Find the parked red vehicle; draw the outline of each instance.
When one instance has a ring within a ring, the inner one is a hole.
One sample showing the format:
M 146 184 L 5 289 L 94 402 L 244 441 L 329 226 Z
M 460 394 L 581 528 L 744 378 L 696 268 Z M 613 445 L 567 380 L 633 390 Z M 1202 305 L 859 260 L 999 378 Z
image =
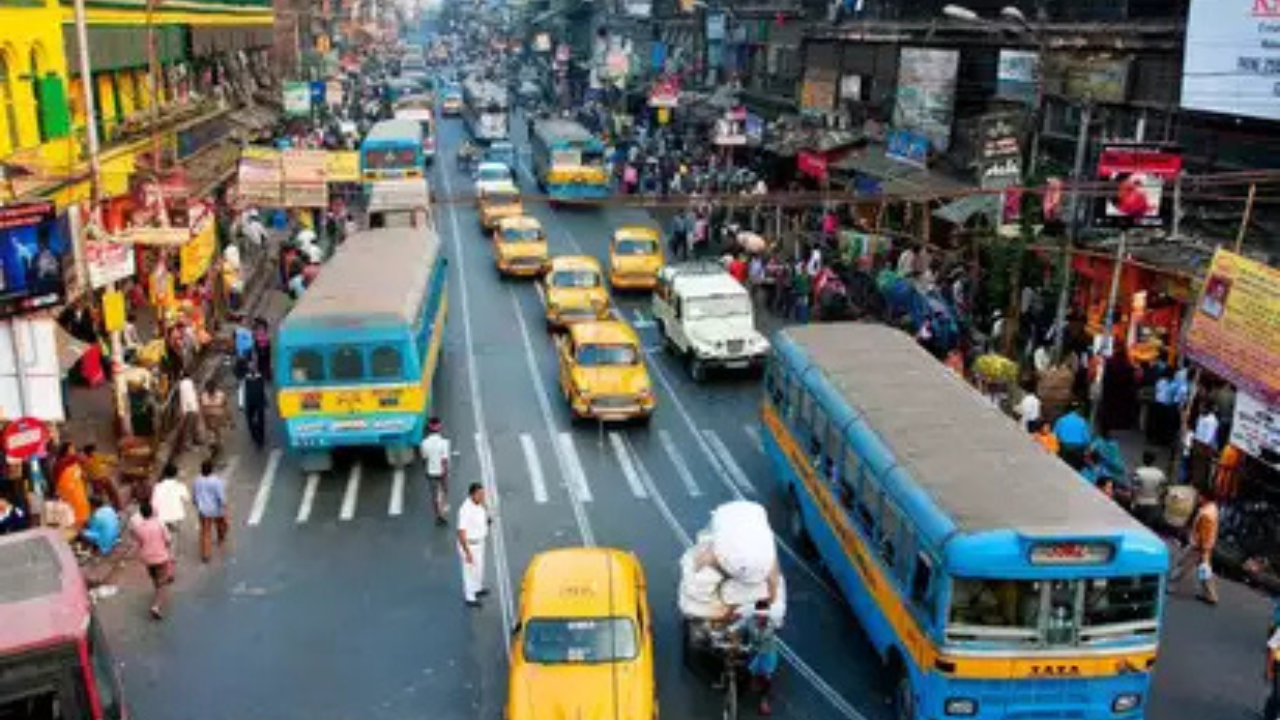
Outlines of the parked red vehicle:
M 85 580 L 67 543 L 55 531 L 40 529 L 0 537 L 0 720 L 128 720 L 119 679 L 89 597 Z

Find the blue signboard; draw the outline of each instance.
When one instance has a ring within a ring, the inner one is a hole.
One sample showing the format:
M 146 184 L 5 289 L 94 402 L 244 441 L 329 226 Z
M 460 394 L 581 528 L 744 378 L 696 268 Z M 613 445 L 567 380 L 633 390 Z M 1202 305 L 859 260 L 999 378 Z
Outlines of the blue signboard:
M 655 73 L 660 73 L 664 70 L 667 57 L 667 47 L 665 43 L 660 41 L 654 41 L 651 45 L 651 67 Z
M 326 94 L 326 83 L 323 81 L 312 81 L 310 84 L 310 95 L 312 108 L 323 107 L 325 102 Z
M 889 131 L 886 149 L 886 157 L 908 164 L 923 168 L 927 166 L 930 148 L 930 140 L 922 134 L 900 129 L 894 129 Z

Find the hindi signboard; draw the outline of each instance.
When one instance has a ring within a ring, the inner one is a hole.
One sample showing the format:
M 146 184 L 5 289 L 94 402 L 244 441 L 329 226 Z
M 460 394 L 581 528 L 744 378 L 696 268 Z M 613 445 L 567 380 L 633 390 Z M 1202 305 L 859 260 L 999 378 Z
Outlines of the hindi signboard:
M 1188 357 L 1268 405 L 1280 404 L 1280 294 L 1276 290 L 1280 285 L 1280 270 L 1222 249 L 1215 254 L 1192 318 L 1186 339 L 1186 353 Z

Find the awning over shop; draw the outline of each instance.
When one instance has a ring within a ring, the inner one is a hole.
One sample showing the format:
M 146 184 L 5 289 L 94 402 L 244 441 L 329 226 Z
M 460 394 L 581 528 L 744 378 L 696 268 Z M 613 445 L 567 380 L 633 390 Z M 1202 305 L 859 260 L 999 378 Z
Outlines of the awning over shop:
M 144 26 L 126 25 L 97 25 L 88 28 L 88 39 L 91 49 L 92 68 L 94 72 L 141 67 L 148 65 L 148 29 Z M 163 63 L 169 63 L 185 59 L 189 31 L 187 27 L 175 25 L 158 25 L 154 27 L 158 59 Z M 68 24 L 63 29 L 65 54 L 69 58 L 78 57 L 78 45 L 74 25 Z M 72 67 L 72 74 L 76 72 L 77 67 Z
M 273 44 L 273 28 L 269 25 L 241 25 L 235 26 L 191 27 L 191 44 L 193 55 L 203 57 L 222 53 L 268 47 Z
M 880 194 L 912 196 L 931 198 L 973 190 L 972 186 L 960 182 L 937 172 L 919 168 L 887 157 L 883 146 L 876 145 L 861 153 L 852 155 L 830 166 L 830 172 L 854 172 L 871 177 L 880 183 Z
M 958 226 L 963 226 L 976 216 L 984 216 L 992 225 L 997 224 L 1002 210 L 1001 195 L 992 193 L 980 193 L 962 197 L 941 207 L 933 212 L 934 217 L 951 223 Z

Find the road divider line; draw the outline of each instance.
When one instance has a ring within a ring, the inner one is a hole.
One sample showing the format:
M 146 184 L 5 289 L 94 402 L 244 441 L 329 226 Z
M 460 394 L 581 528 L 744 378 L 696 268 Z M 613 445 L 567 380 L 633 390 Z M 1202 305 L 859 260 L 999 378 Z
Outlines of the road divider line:
M 867 720 L 865 716 L 849 704 L 783 640 L 778 639 L 782 655 L 796 670 L 835 710 L 847 720 Z M 667 503 L 640 457 L 628 443 L 626 448 L 632 454 L 639 478 L 646 488 L 654 506 L 682 547 L 686 550 L 693 545 L 693 539 L 689 532 L 683 527 Z
M 388 515 L 392 517 L 397 517 L 403 514 L 405 487 L 406 471 L 404 467 L 396 467 L 393 472 L 393 476 L 391 492 L 388 508 Z
M 357 462 L 351 467 L 340 510 L 340 521 L 350 521 L 355 515 L 362 472 L 362 464 Z
M 646 490 L 639 476 L 635 465 L 621 434 L 616 431 L 609 431 L 609 440 L 615 455 L 633 495 L 639 499 L 647 499 Z
M 659 432 L 659 440 L 687 491 L 691 498 L 702 497 L 702 491 L 682 454 L 668 430 L 662 429 Z
M 549 500 L 540 459 L 536 444 L 532 436 L 523 432 L 520 436 L 520 441 L 528 470 L 534 499 L 537 504 L 546 504 Z
M 538 367 L 527 322 L 515 292 L 509 289 L 508 294 L 521 335 L 526 365 L 534 385 L 534 390 L 545 429 L 555 446 L 558 465 L 568 485 L 571 508 L 583 542 L 588 547 L 595 545 L 594 533 L 583 505 L 592 501 L 592 495 L 576 451 L 569 433 L 558 432 L 556 421 L 551 409 L 547 386 Z
M 762 455 L 765 451 L 760 432 L 757 426 L 753 424 L 747 424 L 743 426 L 744 432 L 748 437 L 754 449 Z
M 492 463 L 476 360 L 474 334 L 470 313 L 470 293 L 465 253 L 461 243 L 462 234 L 455 206 L 451 204 L 447 208 L 451 229 L 452 254 L 458 264 L 456 276 L 461 288 L 459 308 L 462 317 L 468 386 L 475 430 L 475 439 L 483 484 L 495 516 L 490 529 L 490 535 L 493 541 L 499 601 L 504 638 L 510 637 L 514 623 L 514 613 L 510 571 L 506 550 L 504 524 L 497 510 L 500 505 L 500 498 Z M 448 169 L 442 168 L 440 173 L 446 196 L 453 196 Z M 502 642 L 506 657 L 510 662 L 510 643 Z
M 541 303 L 545 310 L 547 302 L 544 288 L 541 280 L 534 280 L 533 285 Z
M 731 453 L 720 437 L 713 429 L 703 429 L 702 433 L 725 470 L 742 492 L 751 495 L 756 494 L 756 490 L 744 472 L 733 457 Z
M 282 457 L 283 451 L 277 448 L 272 450 L 269 457 L 253 501 L 248 519 L 248 525 L 257 526 L 263 518 L 272 490 Z
M 307 474 L 302 500 L 299 506 L 295 519 L 295 523 L 300 524 L 307 522 L 311 514 L 320 479 L 320 474 L 316 472 L 312 472 Z
M 689 412 L 675 391 L 660 362 L 655 360 L 648 365 L 667 392 L 672 402 L 696 443 L 724 486 L 736 500 L 746 500 L 745 495 L 730 476 L 704 438 Z M 775 537 L 780 548 L 794 561 L 798 567 L 832 598 L 843 601 L 842 597 L 832 585 L 809 566 L 794 549 L 790 547 L 783 537 L 775 533 Z

